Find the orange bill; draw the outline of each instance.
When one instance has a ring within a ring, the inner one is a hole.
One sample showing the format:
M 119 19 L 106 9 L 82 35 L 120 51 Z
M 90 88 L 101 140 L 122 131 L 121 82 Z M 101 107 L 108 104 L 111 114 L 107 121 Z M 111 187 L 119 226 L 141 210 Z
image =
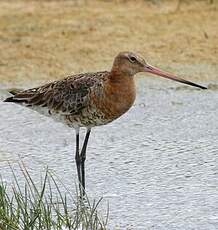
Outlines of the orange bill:
M 164 71 L 149 64 L 146 64 L 145 67 L 145 72 L 148 72 L 153 74 L 158 75 L 162 77 L 170 79 L 176 81 L 189 85 L 203 89 L 207 89 L 207 88 L 198 84 L 186 80 L 176 76 L 175 75 L 168 72 Z

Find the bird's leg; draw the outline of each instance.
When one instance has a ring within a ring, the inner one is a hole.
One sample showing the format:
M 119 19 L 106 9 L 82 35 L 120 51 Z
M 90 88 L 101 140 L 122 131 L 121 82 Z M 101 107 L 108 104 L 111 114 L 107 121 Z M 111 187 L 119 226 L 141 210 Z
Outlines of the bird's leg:
M 75 159 L 77 168 L 77 172 L 79 184 L 80 193 L 81 191 L 81 183 L 82 185 L 81 180 L 81 160 L 79 150 L 79 130 L 76 130 L 76 150 Z
M 88 128 L 86 134 L 83 145 L 80 156 L 81 158 L 81 169 L 82 177 L 82 181 L 83 197 L 85 194 L 85 168 L 86 152 L 87 146 L 91 130 L 92 129 Z

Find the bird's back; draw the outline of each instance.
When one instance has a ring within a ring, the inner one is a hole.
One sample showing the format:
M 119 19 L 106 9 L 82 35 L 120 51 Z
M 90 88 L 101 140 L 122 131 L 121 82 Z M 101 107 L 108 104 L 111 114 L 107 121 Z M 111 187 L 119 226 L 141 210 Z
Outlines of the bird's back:
M 44 115 L 54 116 L 52 117 L 59 120 L 63 120 L 67 123 L 74 126 L 73 123 L 77 126 L 77 125 L 82 126 L 82 125 L 78 118 L 84 118 L 86 113 L 91 113 L 90 109 L 94 110 L 96 109 L 92 102 L 92 96 L 100 97 L 103 92 L 104 82 L 108 80 L 109 72 L 105 71 L 103 72 L 89 73 L 74 75 L 68 77 L 64 79 L 52 82 L 39 87 L 29 89 L 18 92 L 10 92 L 14 95 L 6 99 L 5 102 L 12 102 L 17 103 L 30 108 Z

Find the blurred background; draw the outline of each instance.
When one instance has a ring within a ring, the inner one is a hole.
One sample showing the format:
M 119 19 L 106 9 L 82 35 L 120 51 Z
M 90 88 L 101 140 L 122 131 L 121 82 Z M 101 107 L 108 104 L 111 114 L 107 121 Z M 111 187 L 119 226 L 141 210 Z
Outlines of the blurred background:
M 213 79 L 218 77 L 218 0 L 197 0 L 193 1 L 183 0 L 146 0 L 129 1 L 125 0 L 108 0 L 102 1 L 90 0 L 68 0 L 51 1 L 41 0 L 37 1 L 21 0 L 14 0 L 8 1 L 0 0 L 0 73 L 1 87 L 12 86 L 30 86 L 34 80 L 34 85 L 46 81 L 63 77 L 65 74 L 110 69 L 114 57 L 118 52 L 126 50 L 140 52 L 150 63 L 191 78 Z

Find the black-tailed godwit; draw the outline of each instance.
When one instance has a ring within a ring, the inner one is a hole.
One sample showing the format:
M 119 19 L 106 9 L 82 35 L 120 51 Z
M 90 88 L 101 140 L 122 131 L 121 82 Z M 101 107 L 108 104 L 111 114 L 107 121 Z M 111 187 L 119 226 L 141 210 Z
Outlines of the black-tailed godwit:
M 91 129 L 96 126 L 104 125 L 116 119 L 126 112 L 133 105 L 136 94 L 135 85 L 133 76 L 140 72 L 146 72 L 154 74 L 193 86 L 203 89 L 207 89 L 205 87 L 183 79 L 172 74 L 161 70 L 148 64 L 141 56 L 131 52 L 121 52 L 115 57 L 111 71 L 107 71 L 91 73 L 85 73 L 68 76 L 67 78 L 49 83 L 42 86 L 13 93 L 14 95 L 6 99 L 5 102 L 14 102 L 28 107 L 45 115 L 50 116 L 56 120 L 63 122 L 76 130 L 76 152 L 75 157 L 77 169 L 78 179 L 83 191 L 83 196 L 85 192 L 85 167 L 86 151 Z M 83 145 L 80 152 L 79 141 L 79 131 L 81 127 L 86 127 L 87 131 Z

